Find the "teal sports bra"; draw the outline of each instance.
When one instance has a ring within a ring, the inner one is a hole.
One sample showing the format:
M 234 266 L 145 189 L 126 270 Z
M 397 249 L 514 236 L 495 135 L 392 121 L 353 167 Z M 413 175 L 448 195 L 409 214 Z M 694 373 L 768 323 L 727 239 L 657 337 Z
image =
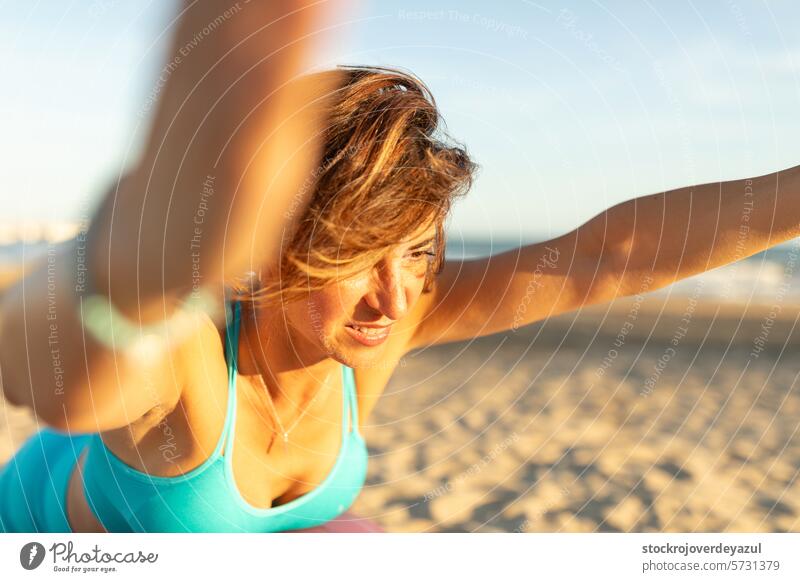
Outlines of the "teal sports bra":
M 343 365 L 343 387 L 342 442 L 337 460 L 325 480 L 315 489 L 287 503 L 269 508 L 253 507 L 241 495 L 233 478 L 232 455 L 236 415 L 236 385 L 239 329 L 241 314 L 240 304 L 234 303 L 229 313 L 226 331 L 225 353 L 228 367 L 228 394 L 227 411 L 223 430 L 213 453 L 204 463 L 183 475 L 172 477 L 153 476 L 137 470 L 126 464 L 107 448 L 97 433 L 87 443 L 88 451 L 83 470 L 87 501 L 94 514 L 107 531 L 114 532 L 276 532 L 307 528 L 320 525 L 338 516 L 351 506 L 363 487 L 366 476 L 368 453 L 366 445 L 358 430 L 357 400 L 353 370 Z M 223 456 L 222 451 L 225 442 L 229 443 Z

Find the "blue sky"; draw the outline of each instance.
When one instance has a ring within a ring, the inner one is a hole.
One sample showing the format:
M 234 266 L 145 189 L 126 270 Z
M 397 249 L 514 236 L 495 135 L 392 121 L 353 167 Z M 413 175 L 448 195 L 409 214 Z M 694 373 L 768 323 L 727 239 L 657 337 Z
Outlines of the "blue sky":
M 767 173 L 800 163 L 800 36 L 800 5 L 796 2 L 546 2 L 362 1 L 334 17 L 336 36 L 325 44 L 323 63 L 378 64 L 408 68 L 428 83 L 439 103 L 451 134 L 464 143 L 482 168 L 472 193 L 454 209 L 451 235 L 538 238 L 564 233 L 612 204 L 640 195 L 688 184 Z M 106 0 L 65 1 L 47 0 L 40 2 L 0 2 L 0 68 L 4 81 L 0 94 L 1 220 L 77 218 L 97 198 L 103 185 L 135 151 L 148 118 L 141 113 L 159 70 L 173 4 L 162 1 Z

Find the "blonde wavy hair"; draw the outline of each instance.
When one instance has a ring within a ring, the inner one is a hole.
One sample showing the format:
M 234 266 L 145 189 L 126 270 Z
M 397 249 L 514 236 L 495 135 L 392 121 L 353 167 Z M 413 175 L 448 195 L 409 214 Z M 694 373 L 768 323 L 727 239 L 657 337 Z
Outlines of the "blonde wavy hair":
M 446 134 L 433 97 L 425 84 L 409 72 L 385 68 L 348 66 L 313 74 L 336 76 L 331 86 L 337 87 L 328 98 L 326 125 L 323 130 L 321 163 L 303 187 L 313 189 L 307 209 L 285 241 L 277 271 L 264 274 L 251 273 L 232 284 L 233 299 L 260 305 L 280 304 L 296 300 L 337 280 L 345 279 L 371 268 L 394 247 L 425 227 L 436 225 L 435 253 L 429 262 L 423 291 L 428 293 L 444 262 L 444 223 L 454 200 L 469 190 L 476 167 L 463 147 L 452 142 Z

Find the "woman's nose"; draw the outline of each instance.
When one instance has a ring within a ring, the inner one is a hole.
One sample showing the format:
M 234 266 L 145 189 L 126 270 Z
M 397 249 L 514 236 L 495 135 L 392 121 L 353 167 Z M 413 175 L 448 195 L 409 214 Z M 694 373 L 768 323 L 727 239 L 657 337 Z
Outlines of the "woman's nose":
M 368 296 L 368 302 L 370 306 L 379 311 L 392 321 L 397 321 L 407 314 L 409 303 L 408 290 L 405 284 L 401 259 L 391 259 L 385 258 L 375 268 L 375 278 L 372 291 Z

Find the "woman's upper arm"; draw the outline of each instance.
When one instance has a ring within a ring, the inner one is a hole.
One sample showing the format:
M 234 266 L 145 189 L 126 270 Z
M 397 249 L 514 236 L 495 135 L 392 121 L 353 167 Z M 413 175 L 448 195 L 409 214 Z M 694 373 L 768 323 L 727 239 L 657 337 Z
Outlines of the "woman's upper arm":
M 113 351 L 103 346 L 93 345 L 95 363 L 86 376 L 87 382 L 86 390 L 75 390 L 77 401 L 70 406 L 70 415 L 63 414 L 64 427 L 56 427 L 76 432 L 102 432 L 130 425 L 156 408 L 171 410 L 177 405 L 186 386 L 190 358 L 197 335 L 193 334 L 188 340 L 170 346 L 166 343 L 158 352 Z M 94 342 L 85 334 L 87 344 Z
M 541 243 L 525 246 L 490 257 L 463 261 L 447 261 L 431 292 L 422 296 L 412 314 L 414 331 L 411 337 L 409 349 L 479 337 L 519 328 L 539 320 L 575 309 L 581 306 L 608 300 L 614 296 L 616 283 L 607 261 L 595 252 L 591 241 L 579 239 L 579 229 L 564 236 Z
M 83 326 L 83 318 L 73 279 L 68 245 L 64 245 L 52 258 L 27 268 L 27 276 L 5 291 L 0 300 L 0 364 L 3 394 L 11 404 L 30 408 L 42 421 L 59 429 L 81 432 L 94 432 L 126 426 L 155 407 L 177 402 L 184 387 L 188 341 L 148 355 L 117 351 L 97 340 Z

